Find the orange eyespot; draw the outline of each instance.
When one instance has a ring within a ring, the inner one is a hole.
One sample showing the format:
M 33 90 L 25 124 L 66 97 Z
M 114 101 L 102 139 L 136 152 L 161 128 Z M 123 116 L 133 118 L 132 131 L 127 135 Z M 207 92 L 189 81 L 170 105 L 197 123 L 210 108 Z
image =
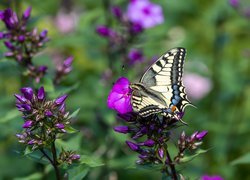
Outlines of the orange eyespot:
M 176 106 L 172 106 L 171 110 L 173 113 L 176 109 Z

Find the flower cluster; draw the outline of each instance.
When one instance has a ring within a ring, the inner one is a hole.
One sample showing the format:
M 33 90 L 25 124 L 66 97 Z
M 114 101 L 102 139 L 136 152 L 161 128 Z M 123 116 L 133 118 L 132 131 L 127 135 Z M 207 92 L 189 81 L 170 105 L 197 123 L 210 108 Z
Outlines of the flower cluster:
M 20 64 L 26 67 L 28 71 L 28 75 L 29 75 L 39 81 L 42 76 L 46 73 L 46 67 L 42 66 L 38 67 L 34 66 L 32 62 L 32 58 L 45 44 L 48 40 L 47 35 L 47 30 L 44 30 L 40 33 L 38 33 L 37 29 L 28 30 L 27 25 L 31 12 L 31 6 L 24 11 L 24 12 L 21 18 L 18 18 L 17 14 L 9 8 L 0 12 L 0 18 L 4 23 L 6 27 L 6 31 L 0 32 L 0 39 L 5 39 L 4 43 L 8 50 L 4 55 L 9 58 L 13 58 Z
M 143 117 L 132 111 L 131 102 L 130 103 L 132 90 L 130 88 L 130 84 L 128 79 L 124 77 L 120 77 L 114 85 L 110 93 L 107 101 L 108 107 L 117 111 L 120 118 L 126 121 L 127 125 L 125 126 L 118 126 L 114 127 L 114 130 L 119 133 L 129 134 L 134 141 L 126 141 L 126 143 L 130 149 L 138 153 L 139 153 L 139 160 L 136 162 L 139 164 L 162 164 L 162 169 L 166 171 L 170 176 L 171 174 L 169 169 L 173 169 L 173 166 L 182 162 L 182 158 L 191 153 L 195 154 L 197 149 L 202 143 L 203 138 L 207 135 L 207 131 L 195 132 L 190 136 L 186 136 L 184 131 L 181 135 L 177 143 L 178 145 L 178 152 L 172 160 L 168 151 L 168 143 L 172 136 L 173 132 L 176 128 L 180 126 L 181 119 L 184 114 L 185 113 L 181 113 L 174 117 L 168 117 L 162 116 L 155 114 L 147 117 Z
M 243 0 L 229 0 L 229 4 L 239 13 L 243 16 L 247 18 L 250 18 L 250 4 Z
M 111 12 L 122 28 L 117 29 L 111 28 L 113 27 L 103 25 L 97 26 L 96 30 L 99 35 L 108 39 L 112 52 L 119 52 L 123 54 L 124 58 L 124 62 L 130 65 L 138 61 L 143 60 L 143 54 L 141 49 L 137 49 L 130 47 L 138 35 L 143 32 L 144 29 L 151 28 L 159 24 L 163 23 L 164 19 L 161 7 L 158 5 L 152 3 L 148 0 L 131 0 L 129 4 L 126 12 L 123 12 L 120 7 L 114 6 L 111 8 Z
M 47 100 L 45 92 L 43 86 L 38 90 L 37 95 L 31 87 L 25 87 L 20 89 L 22 94 L 15 94 L 16 100 L 16 106 L 18 110 L 22 112 L 24 121 L 23 127 L 24 129 L 23 133 L 16 135 L 21 143 L 23 143 L 27 145 L 31 145 L 33 150 L 41 147 L 45 147 L 55 141 L 56 137 L 58 133 L 66 133 L 65 127 L 69 126 L 70 122 L 69 112 L 66 111 L 65 106 L 65 102 L 67 95 L 61 96 L 54 100 Z
M 69 164 L 69 165 L 72 164 L 73 161 L 76 161 L 80 159 L 80 155 L 73 151 L 66 151 L 63 149 L 59 156 L 59 163 L 62 162 Z

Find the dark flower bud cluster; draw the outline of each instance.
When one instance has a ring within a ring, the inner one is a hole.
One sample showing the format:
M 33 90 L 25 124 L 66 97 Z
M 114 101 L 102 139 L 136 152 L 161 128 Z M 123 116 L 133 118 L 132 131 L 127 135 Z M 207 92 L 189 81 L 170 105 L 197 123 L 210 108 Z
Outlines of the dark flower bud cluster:
M 57 66 L 55 77 L 54 81 L 55 81 L 56 84 L 58 84 L 64 76 L 68 74 L 72 71 L 72 67 L 73 57 L 68 57 L 62 64 Z
M 30 76 L 34 77 L 37 81 L 46 73 L 46 68 L 42 67 L 35 67 L 32 62 L 32 58 L 45 44 L 49 40 L 47 37 L 47 30 L 43 30 L 40 34 L 36 28 L 29 30 L 27 27 L 27 23 L 30 17 L 31 11 L 31 7 L 28 7 L 21 16 L 23 17 L 18 17 L 16 13 L 9 8 L 0 12 L 0 18 L 6 27 L 6 31 L 0 32 L 0 39 L 4 40 L 4 44 L 8 50 L 4 55 L 6 57 L 15 59 L 18 63 L 26 67 Z
M 130 124 L 127 126 L 120 126 L 114 127 L 114 131 L 121 133 L 129 133 L 134 141 L 126 141 L 126 143 L 130 149 L 139 153 L 139 159 L 136 163 L 143 164 L 149 163 L 160 164 L 165 164 L 166 160 L 167 145 L 165 144 L 170 140 L 171 130 L 177 127 L 178 119 L 173 118 L 159 117 L 155 115 L 144 118 L 134 113 L 129 113 L 118 116 Z
M 25 87 L 20 89 L 22 94 L 15 94 L 16 100 L 16 106 L 19 111 L 22 112 L 24 121 L 23 127 L 24 129 L 22 133 L 16 135 L 20 142 L 27 145 L 31 145 L 33 150 L 38 148 L 45 147 L 54 142 L 57 137 L 57 134 L 66 133 L 66 128 L 69 127 L 70 121 L 69 112 L 66 111 L 65 106 L 65 101 L 68 95 L 63 95 L 54 100 L 50 100 L 46 99 L 46 94 L 44 88 L 42 87 L 35 93 L 33 89 L 29 87 Z
M 204 131 L 206 130 L 199 132 L 198 131 L 194 132 L 191 136 L 186 136 L 185 132 L 183 131 L 178 141 L 178 147 L 179 151 L 177 156 L 174 159 L 176 163 L 182 162 L 181 161 L 181 160 L 184 156 L 186 151 L 192 152 L 196 150 L 202 143 L 203 138 L 207 135 L 208 131 Z
M 61 164 L 62 163 L 68 163 L 66 164 L 70 165 L 74 162 L 79 160 L 80 159 L 80 155 L 73 151 L 68 151 L 62 150 L 62 152 L 60 153 L 58 162 Z

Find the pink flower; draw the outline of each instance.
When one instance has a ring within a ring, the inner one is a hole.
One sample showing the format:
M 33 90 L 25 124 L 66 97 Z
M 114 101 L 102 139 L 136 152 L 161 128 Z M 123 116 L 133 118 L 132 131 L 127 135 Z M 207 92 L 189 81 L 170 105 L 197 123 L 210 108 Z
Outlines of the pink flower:
M 58 29 L 60 32 L 65 34 L 74 31 L 78 20 L 77 17 L 78 16 L 74 13 L 68 13 L 68 14 L 62 11 L 58 13 L 55 19 L 55 24 Z
M 117 80 L 109 94 L 107 102 L 108 107 L 117 111 L 118 113 L 123 114 L 127 113 L 132 111 L 132 108 L 130 100 L 131 98 L 131 91 L 130 86 L 129 88 L 130 83 L 128 79 L 124 77 L 122 77 Z
M 183 78 L 184 84 L 186 88 L 187 95 L 192 99 L 197 100 L 201 99 L 209 93 L 212 87 L 212 83 L 211 83 L 210 79 L 203 77 L 197 74 L 189 73 L 187 73 Z
M 155 26 L 164 22 L 164 18 L 161 6 L 150 2 L 149 0 L 131 0 L 128 6 L 127 13 L 126 13 L 128 18 L 131 22 L 140 24 L 143 28 L 150 28 Z
M 205 175 L 201 177 L 201 180 L 223 180 L 223 178 L 217 175 L 211 176 Z

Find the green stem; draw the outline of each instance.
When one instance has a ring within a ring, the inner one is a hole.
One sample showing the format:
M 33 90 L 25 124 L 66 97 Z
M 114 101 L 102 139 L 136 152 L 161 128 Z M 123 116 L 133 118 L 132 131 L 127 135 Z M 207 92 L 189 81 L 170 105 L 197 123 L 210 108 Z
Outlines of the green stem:
M 170 168 L 171 172 L 171 176 L 173 180 L 178 180 L 177 174 L 174 163 L 173 162 L 167 149 L 166 148 L 166 153 L 168 164 Z M 166 169 L 167 171 L 167 168 Z
M 52 164 L 54 168 L 56 175 L 56 179 L 59 180 L 61 179 L 60 174 L 60 172 L 58 168 L 57 156 L 55 144 L 55 141 L 54 141 L 51 146 L 51 148 L 53 159 L 53 164 Z

